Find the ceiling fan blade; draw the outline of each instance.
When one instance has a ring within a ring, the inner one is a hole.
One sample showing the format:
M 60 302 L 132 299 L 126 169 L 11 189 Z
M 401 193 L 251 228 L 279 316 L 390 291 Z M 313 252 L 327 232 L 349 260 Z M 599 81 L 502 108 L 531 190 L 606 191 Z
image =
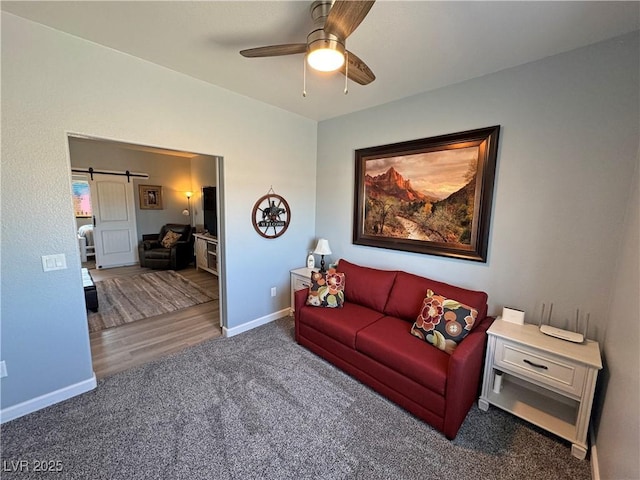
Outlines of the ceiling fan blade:
M 361 85 L 366 85 L 374 81 L 376 77 L 368 66 L 356 55 L 349 51 L 348 52 L 348 71 L 347 75 L 349 79 Z M 344 75 L 347 67 L 344 64 L 339 71 Z
M 240 51 L 240 54 L 247 58 L 280 56 L 305 53 L 307 49 L 306 43 L 298 43 L 296 44 L 288 44 L 267 46 L 248 49 Z
M 335 35 L 344 40 L 358 27 L 369 11 L 375 2 L 375 0 L 368 0 L 364 1 L 358 0 L 336 0 L 330 10 L 325 23 L 324 30 L 328 33 Z

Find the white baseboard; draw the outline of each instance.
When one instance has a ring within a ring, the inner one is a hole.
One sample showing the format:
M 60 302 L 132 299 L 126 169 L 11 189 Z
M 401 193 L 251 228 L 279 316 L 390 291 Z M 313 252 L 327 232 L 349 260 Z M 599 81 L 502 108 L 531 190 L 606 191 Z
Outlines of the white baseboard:
M 95 374 L 90 378 L 80 382 L 26 401 L 0 410 L 0 424 L 7 422 L 49 406 L 95 389 L 97 385 Z
M 590 459 L 592 479 L 595 480 L 600 480 L 599 465 L 598 458 L 596 441 L 592 425 L 589 430 L 589 435 L 591 440 L 590 453 Z
M 290 308 L 286 308 L 281 310 L 235 327 L 229 328 L 223 327 L 223 337 L 229 337 L 234 336 L 262 325 L 266 324 L 279 318 L 287 316 L 290 312 Z

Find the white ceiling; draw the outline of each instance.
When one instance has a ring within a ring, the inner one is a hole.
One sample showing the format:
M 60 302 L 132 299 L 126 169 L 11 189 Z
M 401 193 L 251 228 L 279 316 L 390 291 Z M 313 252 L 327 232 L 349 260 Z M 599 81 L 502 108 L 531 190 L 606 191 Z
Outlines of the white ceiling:
M 69 1 L 1 2 L 3 10 L 129 54 L 315 120 L 323 120 L 491 73 L 640 29 L 640 2 L 591 1 L 547 2 L 448 2 L 378 0 L 364 21 L 347 41 L 347 47 L 368 64 L 378 79 L 365 87 L 350 82 L 348 95 L 343 95 L 344 79 L 340 74 L 320 74 L 309 70 L 307 76 L 307 97 L 303 99 L 303 55 L 247 59 L 237 53 L 242 49 L 266 45 L 304 42 L 311 26 L 308 1 L 195 1 L 154 2 L 150 1 Z

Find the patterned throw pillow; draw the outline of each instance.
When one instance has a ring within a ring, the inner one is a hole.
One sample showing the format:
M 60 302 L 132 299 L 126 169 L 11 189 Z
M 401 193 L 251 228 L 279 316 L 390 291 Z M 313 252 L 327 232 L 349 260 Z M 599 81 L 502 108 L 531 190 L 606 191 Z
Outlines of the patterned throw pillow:
M 462 339 L 466 337 L 473 327 L 478 315 L 477 310 L 459 302 L 436 294 L 432 290 L 427 290 L 426 297 L 423 302 L 420 313 L 411 329 L 413 335 L 424 340 L 449 354 L 453 352 Z
M 311 277 L 311 285 L 309 288 L 309 293 L 306 304 L 312 306 L 335 308 L 342 308 L 344 301 L 344 293 L 345 277 L 344 273 L 337 272 L 334 268 L 330 268 L 325 274 L 318 272 L 312 272 Z
M 175 232 L 170 230 L 165 235 L 161 242 L 162 246 L 165 248 L 171 248 L 178 242 L 181 237 L 181 234 Z

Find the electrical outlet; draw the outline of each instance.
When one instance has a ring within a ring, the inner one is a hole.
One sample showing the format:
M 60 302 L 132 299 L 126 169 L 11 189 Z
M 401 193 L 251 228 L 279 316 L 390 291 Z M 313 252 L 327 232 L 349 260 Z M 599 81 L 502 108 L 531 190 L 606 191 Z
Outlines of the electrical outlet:
M 1 361 L 0 364 L 0 378 L 3 378 L 8 376 L 6 365 L 5 361 Z
M 276 295 L 276 287 L 272 287 L 271 290 L 271 297 L 275 297 Z

